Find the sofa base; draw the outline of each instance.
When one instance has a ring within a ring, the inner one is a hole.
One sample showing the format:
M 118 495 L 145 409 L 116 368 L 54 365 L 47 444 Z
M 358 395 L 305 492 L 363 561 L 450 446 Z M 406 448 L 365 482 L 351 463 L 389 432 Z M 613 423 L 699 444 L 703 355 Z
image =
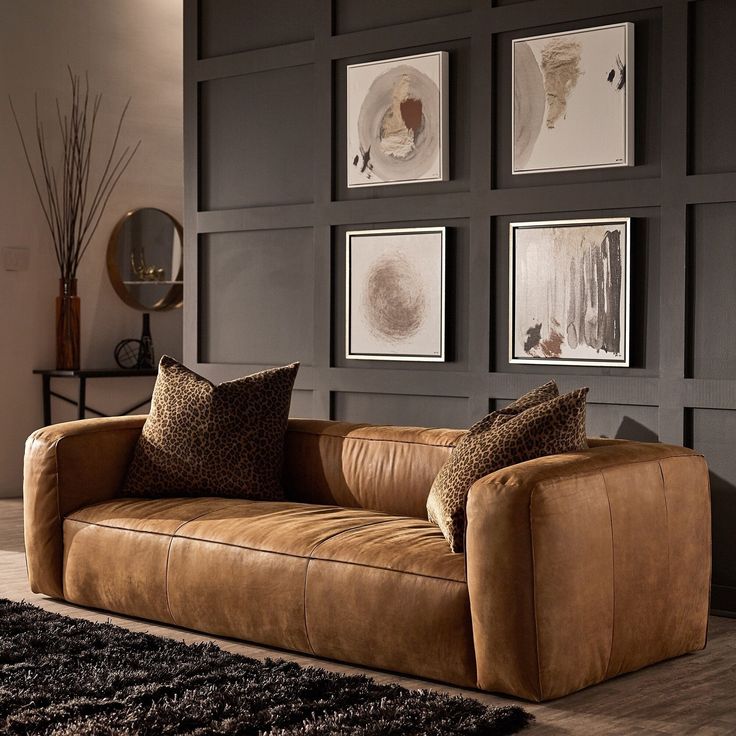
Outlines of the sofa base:
M 462 555 L 453 555 L 436 527 L 420 520 L 357 509 L 297 504 L 205 498 L 155 500 L 121 499 L 87 507 L 71 514 L 64 522 L 64 594 L 68 601 L 87 607 L 100 608 L 208 633 L 468 687 L 476 686 L 470 607 Z

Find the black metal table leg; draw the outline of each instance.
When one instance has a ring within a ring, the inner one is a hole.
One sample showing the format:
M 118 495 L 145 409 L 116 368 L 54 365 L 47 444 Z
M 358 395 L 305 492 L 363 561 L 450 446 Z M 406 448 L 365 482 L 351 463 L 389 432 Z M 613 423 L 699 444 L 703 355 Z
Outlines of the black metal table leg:
M 79 376 L 79 388 L 78 411 L 78 419 L 84 419 L 86 415 L 86 378 L 83 376 Z
M 87 379 L 145 377 L 157 377 L 157 369 L 88 369 L 74 370 L 52 369 L 37 369 L 32 372 L 42 376 L 42 399 L 44 427 L 52 424 L 52 400 L 57 399 L 77 407 L 77 416 L 78 420 L 85 419 L 89 415 L 104 417 L 108 415 L 86 404 L 86 397 Z M 72 398 L 74 392 L 69 396 L 55 392 L 52 388 L 52 378 L 62 378 L 75 379 L 79 381 L 77 398 Z M 128 414 L 151 402 L 149 398 L 127 409 L 123 414 Z
M 51 424 L 51 375 L 42 375 L 42 394 L 43 408 L 44 426 L 47 426 Z

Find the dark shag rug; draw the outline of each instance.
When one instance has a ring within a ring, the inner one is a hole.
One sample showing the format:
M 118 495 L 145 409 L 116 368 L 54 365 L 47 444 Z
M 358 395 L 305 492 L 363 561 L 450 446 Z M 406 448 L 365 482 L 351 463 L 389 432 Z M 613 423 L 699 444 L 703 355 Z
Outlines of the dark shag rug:
M 260 661 L 223 651 L 213 643 L 188 645 L 169 639 L 134 632 L 109 624 L 97 624 L 54 614 L 27 604 L 0 599 L 0 734 L 67 736 L 131 734 L 157 736 L 172 734 L 204 735 L 227 734 L 287 736 L 308 736 L 491 735 L 513 734 L 527 726 L 534 717 L 518 706 L 486 707 L 477 701 L 424 690 L 409 690 L 397 685 L 379 684 L 367 677 L 342 675 L 281 660 Z

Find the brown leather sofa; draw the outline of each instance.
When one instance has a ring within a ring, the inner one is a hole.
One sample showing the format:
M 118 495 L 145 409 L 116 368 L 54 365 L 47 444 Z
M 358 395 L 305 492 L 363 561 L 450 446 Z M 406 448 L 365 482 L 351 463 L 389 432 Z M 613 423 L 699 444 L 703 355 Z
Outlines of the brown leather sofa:
M 465 554 L 453 554 L 438 529 L 426 521 L 425 502 L 432 480 L 461 433 L 455 430 L 367 426 L 315 420 L 290 420 L 285 473 L 288 502 L 259 502 L 210 497 L 155 500 L 120 498 L 119 489 L 145 416 L 80 421 L 43 428 L 28 439 L 25 462 L 25 536 L 31 589 L 79 604 L 358 664 L 536 700 L 555 698 L 646 665 L 705 646 L 710 574 L 710 518 L 708 472 L 702 456 L 681 447 L 594 439 L 588 451 L 552 456 L 510 467 L 479 480 L 469 492 Z

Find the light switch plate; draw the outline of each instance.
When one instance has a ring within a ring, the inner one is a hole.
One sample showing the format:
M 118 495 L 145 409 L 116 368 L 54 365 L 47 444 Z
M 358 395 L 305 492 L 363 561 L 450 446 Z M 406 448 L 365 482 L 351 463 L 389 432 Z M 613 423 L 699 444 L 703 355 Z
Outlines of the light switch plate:
M 28 248 L 16 247 L 3 247 L 2 252 L 2 257 L 3 267 L 5 271 L 28 271 L 30 260 L 30 252 Z

